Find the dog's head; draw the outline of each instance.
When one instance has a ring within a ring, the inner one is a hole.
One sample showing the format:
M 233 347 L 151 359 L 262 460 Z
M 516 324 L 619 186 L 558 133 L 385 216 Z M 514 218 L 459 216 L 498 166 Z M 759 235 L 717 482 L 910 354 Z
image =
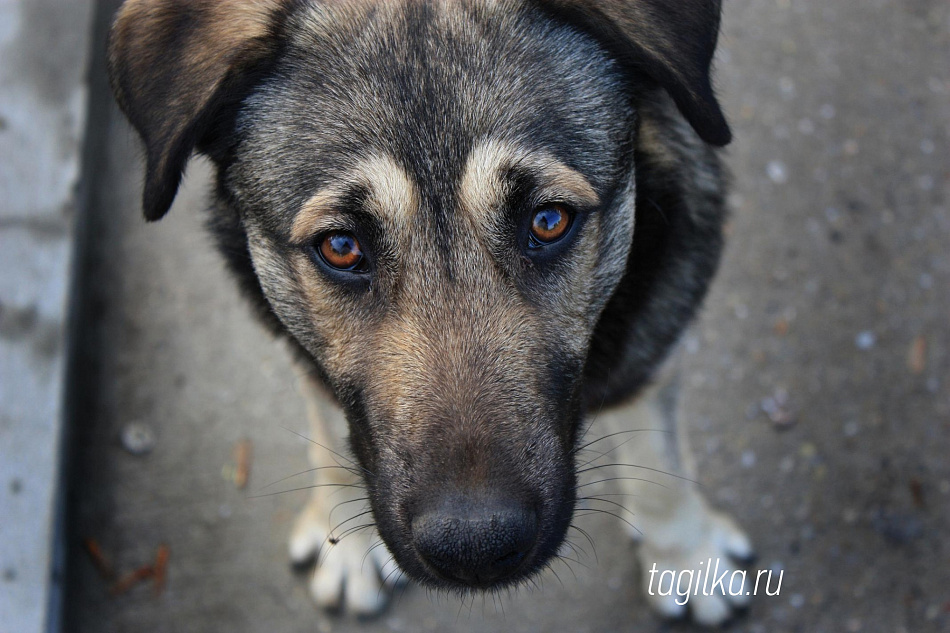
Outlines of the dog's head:
M 128 0 L 118 16 L 110 46 L 111 77 L 120 104 L 146 143 L 145 213 L 153 221 L 168 211 L 188 156 L 197 148 L 219 166 L 219 194 L 241 219 L 260 286 L 283 325 L 310 354 L 350 422 L 352 448 L 362 466 L 379 530 L 405 572 L 440 586 L 483 588 L 516 581 L 544 565 L 559 547 L 573 512 L 575 484 L 573 450 L 584 407 L 582 384 L 591 338 L 605 305 L 624 274 L 633 236 L 638 91 L 658 85 L 667 90 L 701 137 L 713 144 L 727 143 L 730 134 L 710 88 L 708 72 L 718 28 L 718 0 L 485 0 L 358 2 L 285 0 Z

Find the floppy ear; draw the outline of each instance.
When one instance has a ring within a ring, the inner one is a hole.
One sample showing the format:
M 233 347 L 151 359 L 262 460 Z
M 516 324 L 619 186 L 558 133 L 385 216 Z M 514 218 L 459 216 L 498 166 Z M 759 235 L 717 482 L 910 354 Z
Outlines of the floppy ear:
M 713 92 L 710 79 L 710 66 L 718 36 L 721 8 L 721 0 L 540 0 L 541 4 L 573 23 L 590 32 L 610 49 L 624 65 L 634 70 L 641 71 L 659 83 L 672 97 L 681 112 L 704 141 L 721 146 L 730 143 L 731 132 Z
M 276 55 L 277 38 L 275 34 L 282 10 L 288 2 L 279 0 L 127 0 L 119 10 L 110 34 L 108 60 L 110 81 L 118 103 L 144 141 L 147 157 L 147 170 L 143 202 L 147 220 L 159 220 L 168 210 L 175 197 L 185 165 L 196 146 L 213 126 L 221 109 L 245 95 L 254 70 L 263 61 Z

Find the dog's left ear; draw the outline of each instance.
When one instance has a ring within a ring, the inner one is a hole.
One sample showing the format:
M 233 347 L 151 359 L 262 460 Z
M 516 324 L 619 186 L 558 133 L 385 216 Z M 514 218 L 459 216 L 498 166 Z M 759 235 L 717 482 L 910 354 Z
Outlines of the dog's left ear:
M 119 105 L 144 141 L 147 155 L 147 170 L 143 203 L 147 220 L 159 220 L 169 209 L 176 195 L 184 168 L 192 152 L 215 125 L 223 109 L 246 94 L 255 72 L 264 61 L 276 55 L 276 29 L 282 11 L 290 0 L 126 0 L 118 12 L 110 35 L 108 60 L 110 80 Z
M 704 141 L 719 146 L 729 144 L 731 132 L 713 92 L 710 77 L 710 66 L 718 37 L 721 9 L 721 0 L 537 0 L 545 8 L 593 34 L 627 67 L 644 73 L 656 81 L 670 94 L 682 113 Z

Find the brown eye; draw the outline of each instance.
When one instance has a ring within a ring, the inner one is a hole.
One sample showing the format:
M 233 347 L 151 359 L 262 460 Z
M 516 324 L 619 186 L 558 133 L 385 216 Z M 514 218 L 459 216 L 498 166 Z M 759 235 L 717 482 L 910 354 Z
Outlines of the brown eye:
M 567 232 L 571 223 L 571 213 L 563 205 L 551 204 L 537 209 L 533 215 L 531 227 L 531 234 L 532 242 L 528 245 L 535 248 L 555 242 L 563 237 Z
M 357 239 L 352 234 L 344 232 L 332 232 L 325 235 L 319 243 L 319 252 L 324 261 L 331 267 L 346 271 L 359 270 L 364 262 L 363 252 Z

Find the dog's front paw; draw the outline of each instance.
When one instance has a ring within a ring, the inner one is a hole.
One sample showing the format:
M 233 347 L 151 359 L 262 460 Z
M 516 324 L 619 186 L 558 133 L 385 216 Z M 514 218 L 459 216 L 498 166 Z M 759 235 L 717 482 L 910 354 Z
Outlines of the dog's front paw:
M 720 625 L 730 619 L 736 611 L 748 605 L 755 579 L 742 572 L 742 565 L 736 563 L 753 558 L 753 549 L 749 539 L 730 517 L 707 509 L 704 528 L 697 539 L 677 543 L 675 538 L 659 545 L 646 538 L 641 546 L 639 554 L 647 598 L 653 608 L 664 616 L 672 618 L 686 617 L 687 611 L 697 623 L 708 626 Z
M 403 581 L 403 576 L 374 528 L 359 528 L 371 515 L 358 516 L 359 510 L 349 516 L 336 512 L 333 517 L 340 526 L 330 534 L 326 508 L 316 499 L 312 499 L 297 520 L 290 538 L 289 549 L 292 562 L 299 567 L 315 560 L 316 566 L 310 584 L 311 595 L 320 607 L 333 610 L 344 609 L 358 616 L 375 616 L 386 606 L 393 587 Z

